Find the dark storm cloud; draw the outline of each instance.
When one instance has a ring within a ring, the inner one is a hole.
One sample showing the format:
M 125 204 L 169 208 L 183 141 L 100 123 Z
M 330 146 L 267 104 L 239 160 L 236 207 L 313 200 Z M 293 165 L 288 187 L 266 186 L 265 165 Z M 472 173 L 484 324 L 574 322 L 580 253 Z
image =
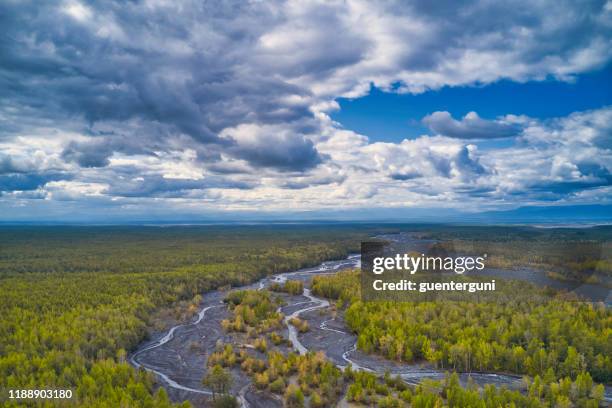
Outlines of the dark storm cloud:
M 503 138 L 517 136 L 522 128 L 514 124 L 503 123 L 498 121 L 492 121 L 481 119 L 475 112 L 471 112 L 459 121 L 452 118 L 449 112 L 443 111 L 437 111 L 423 118 L 423 123 L 431 129 L 435 133 L 449 137 L 463 139 L 484 139 Z

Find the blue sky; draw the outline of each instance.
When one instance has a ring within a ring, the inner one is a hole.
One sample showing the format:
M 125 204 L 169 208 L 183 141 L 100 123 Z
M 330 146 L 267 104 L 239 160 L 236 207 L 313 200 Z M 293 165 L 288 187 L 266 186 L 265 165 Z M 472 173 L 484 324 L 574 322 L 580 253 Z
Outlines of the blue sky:
M 424 0 L 373 2 L 365 0 L 330 1 L 292 0 L 202 2 L 198 0 L 175 2 L 147 0 L 134 1 L 28 0 L 0 3 L 0 177 L 0 222 L 29 221 L 198 220 L 202 219 L 331 218 L 460 218 L 482 213 L 546 214 L 516 209 L 555 207 L 569 219 L 581 219 L 597 207 L 598 220 L 612 205 L 612 1 L 567 2 L 518 0 L 499 2 L 477 0 L 432 4 Z
M 420 119 L 435 111 L 448 111 L 455 117 L 461 117 L 471 111 L 476 111 L 484 119 L 491 119 L 508 114 L 521 115 L 544 119 L 567 116 L 573 112 L 590 110 L 612 105 L 612 64 L 593 71 L 577 75 L 569 81 L 560 81 L 552 77 L 540 81 L 516 82 L 508 80 L 501 80 L 492 84 L 451 87 L 415 94 L 402 94 L 384 91 L 373 87 L 367 96 L 356 98 L 338 98 L 340 109 L 330 116 L 346 128 L 366 135 L 373 141 L 399 142 L 406 138 L 413 139 L 429 132 Z

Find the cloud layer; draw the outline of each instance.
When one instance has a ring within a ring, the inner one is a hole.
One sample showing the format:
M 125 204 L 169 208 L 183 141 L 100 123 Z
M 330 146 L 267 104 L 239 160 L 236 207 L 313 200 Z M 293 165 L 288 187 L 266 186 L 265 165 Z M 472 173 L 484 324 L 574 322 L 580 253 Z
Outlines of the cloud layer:
M 158 0 L 135 2 L 66 2 L 25 1 L 0 3 L 0 93 L 0 207 L 6 213 L 43 202 L 78 201 L 84 209 L 98 207 L 151 208 L 163 201 L 165 210 L 232 209 L 302 209 L 377 206 L 437 206 L 476 209 L 549 202 L 600 202 L 610 196 L 611 109 L 607 107 L 547 121 L 517 116 L 483 119 L 475 111 L 456 120 L 446 111 L 433 112 L 422 120 L 432 134 L 399 143 L 374 143 L 330 120 L 329 113 L 338 107 L 335 98 L 365 96 L 372 85 L 387 91 L 419 93 L 447 86 L 480 86 L 503 79 L 521 82 L 549 78 L 565 80 L 605 65 L 612 57 L 612 5 L 592 0 L 578 5 L 554 2 L 465 2 L 433 7 L 430 2 L 308 1 L 258 2 L 177 2 Z M 477 143 L 483 139 L 514 139 L 510 147 L 481 149 Z

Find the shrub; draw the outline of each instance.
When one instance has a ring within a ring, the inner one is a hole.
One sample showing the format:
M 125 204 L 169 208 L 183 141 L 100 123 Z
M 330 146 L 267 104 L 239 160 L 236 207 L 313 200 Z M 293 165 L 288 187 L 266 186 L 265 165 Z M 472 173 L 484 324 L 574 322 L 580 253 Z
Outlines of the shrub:
M 295 317 L 291 319 L 290 320 L 290 324 L 292 324 L 300 333 L 304 333 L 308 331 L 309 330 L 309 326 L 307 321 Z
M 325 402 L 321 396 L 317 393 L 313 392 L 310 400 L 310 404 L 312 408 L 321 408 L 325 406 Z
M 300 388 L 294 384 L 290 384 L 287 388 L 284 396 L 285 406 L 291 408 L 299 408 L 304 407 L 304 396 Z
M 264 389 L 268 387 L 269 381 L 268 373 L 265 371 L 261 373 L 256 373 L 254 376 L 254 382 L 256 387 L 260 389 Z
M 265 353 L 267 350 L 267 343 L 264 337 L 255 340 L 254 345 L 255 348 L 259 351 L 263 353 Z
M 270 384 L 269 388 L 271 392 L 278 394 L 282 394 L 284 391 L 286 386 L 285 381 L 281 378 L 279 377 L 271 383 Z

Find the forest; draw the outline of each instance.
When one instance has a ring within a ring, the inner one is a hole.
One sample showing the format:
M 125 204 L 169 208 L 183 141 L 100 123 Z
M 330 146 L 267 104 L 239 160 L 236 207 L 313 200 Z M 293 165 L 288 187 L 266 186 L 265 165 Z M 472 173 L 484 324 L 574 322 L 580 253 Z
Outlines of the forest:
M 271 274 L 314 265 L 358 251 L 360 242 L 377 234 L 397 231 L 399 226 L 341 225 L 279 225 L 269 226 L 115 227 L 0 227 L 0 406 L 170 407 L 190 404 L 173 404 L 154 377 L 127 364 L 127 355 L 159 326 L 160 313 L 181 321 L 188 320 L 207 291 L 218 288 L 244 285 Z M 432 407 L 444 404 L 455 406 L 597 406 L 603 391 L 597 383 L 611 382 L 612 315 L 604 306 L 553 299 L 548 292 L 518 282 L 503 293 L 507 301 L 494 304 L 483 302 L 362 303 L 359 296 L 359 280 L 356 271 L 315 278 L 312 293 L 335 300 L 351 330 L 358 334 L 358 348 L 396 360 L 427 363 L 448 371 L 502 371 L 527 375 L 527 394 L 489 387 L 484 390 L 458 386 L 452 375 L 443 383 L 428 382 L 408 389 L 392 378 L 371 378 L 365 373 L 341 372 L 321 355 L 281 354 L 278 350 L 289 345 L 281 334 L 282 316 L 276 312 L 282 297 L 301 293 L 302 282 L 285 282 L 258 294 L 247 291 L 232 292 L 225 301 L 233 313 L 224 328 L 253 338 L 253 345 L 263 358 L 256 358 L 224 346 L 209 358 L 210 372 L 223 380 L 226 367 L 237 367 L 252 376 L 255 386 L 277 393 L 288 406 L 326 406 L 340 399 L 343 391 L 352 402 L 366 405 Z M 421 236 L 450 241 L 462 238 L 465 243 L 475 238 L 503 243 L 510 240 L 530 242 L 548 237 L 560 240 L 605 243 L 610 230 L 540 232 L 533 229 L 495 227 L 490 229 L 454 227 L 409 226 Z M 7 399 L 7 389 L 72 389 L 72 400 L 34 403 Z M 298 319 L 290 322 L 301 331 L 309 331 L 307 323 Z M 289 384 L 283 379 L 286 373 L 296 381 Z M 553 265 L 548 258 L 538 264 Z M 597 269 L 606 272 L 604 263 Z
M 360 297 L 359 271 L 349 271 L 330 276 L 313 277 L 313 294 L 336 300 L 336 305 L 343 313 L 348 327 L 358 335 L 357 348 L 367 353 L 376 353 L 392 360 L 419 363 L 427 363 L 444 370 L 467 372 L 503 372 L 526 375 L 542 388 L 538 395 L 544 395 L 544 389 L 557 390 L 574 381 L 609 383 L 612 379 L 612 312 L 602 304 L 568 301 L 564 297 L 551 296 L 550 290 L 540 289 L 523 282 L 507 281 L 499 295 L 508 298 L 501 302 L 477 302 L 438 300 L 434 302 L 363 302 Z
M 447 367 L 448 373 L 444 381 L 424 380 L 417 386 L 409 385 L 400 377 L 385 373 L 383 377 L 370 372 L 353 370 L 350 363 L 344 370 L 340 370 L 326 358 L 323 352 L 309 352 L 304 355 L 299 355 L 284 348 L 266 348 L 265 338 L 272 339 L 276 336 L 281 340 L 270 343 L 276 345 L 290 345 L 269 324 L 270 319 L 278 318 L 274 306 L 281 303 L 270 302 L 274 295 L 266 290 L 250 290 L 231 293 L 226 299 L 234 320 L 250 315 L 254 318 L 244 318 L 247 333 L 246 342 L 254 345 L 254 350 L 241 344 L 237 349 L 228 344 L 218 344 L 217 349 L 208 359 L 209 371 L 203 382 L 209 385 L 211 378 L 218 378 L 220 383 L 227 384 L 231 381 L 231 370 L 238 368 L 250 376 L 256 389 L 276 395 L 281 399 L 284 407 L 321 407 L 334 406 L 344 400 L 356 406 L 373 406 L 386 408 L 415 407 L 423 408 L 444 407 L 531 407 L 535 408 L 566 407 L 599 407 L 603 400 L 604 388 L 602 384 L 597 384 L 584 366 L 566 374 L 557 374 L 548 368 L 543 375 L 527 376 L 523 378 L 524 391 L 506 389 L 488 385 L 482 388 L 471 382 L 462 386 L 455 371 L 466 371 L 465 369 Z M 349 305 L 347 315 L 353 305 L 360 302 L 355 294 L 355 271 L 329 276 L 314 278 L 314 290 L 320 295 L 326 295 L 338 299 L 338 307 L 342 308 Z M 237 406 L 237 401 L 227 393 L 217 399 L 220 407 Z M 358 313 L 364 313 L 366 318 L 381 321 L 385 319 L 361 308 Z M 401 338 L 398 328 L 393 335 Z M 230 324 L 225 330 L 235 330 Z
M 193 305 L 206 291 L 225 285 L 241 285 L 272 273 L 312 266 L 328 259 L 340 258 L 358 250 L 359 241 L 367 236 L 363 229 L 350 226 L 273 226 L 269 227 L 212 226 L 208 227 L 1 227 L 0 232 L 0 384 L 0 404 L 7 407 L 22 406 L 23 402 L 8 399 L 8 389 L 56 388 L 73 390 L 73 398 L 64 402 L 65 406 L 110 407 L 162 407 L 171 405 L 163 388 L 159 388 L 150 375 L 132 368 L 126 361 L 127 354 L 149 335 L 155 312 L 182 304 Z M 50 406 L 57 406 L 59 401 L 53 401 Z
M 421 408 L 447 407 L 476 408 L 502 407 L 561 408 L 579 407 L 584 408 L 598 408 L 603 399 L 604 389 L 602 385 L 595 385 L 588 374 L 579 374 L 574 382 L 567 378 L 557 382 L 551 381 L 546 386 L 538 376 L 532 381 L 527 378 L 524 379 L 526 392 L 514 391 L 489 385 L 481 389 L 472 383 L 462 386 L 456 373 L 448 374 L 443 382 L 426 379 L 414 387 L 408 386 L 398 377 L 392 377 L 388 373 L 381 379 L 368 372 L 355 372 L 348 369 L 343 373 L 349 384 L 347 392 L 347 400 L 358 405 L 385 408 L 400 408 L 404 407 Z

